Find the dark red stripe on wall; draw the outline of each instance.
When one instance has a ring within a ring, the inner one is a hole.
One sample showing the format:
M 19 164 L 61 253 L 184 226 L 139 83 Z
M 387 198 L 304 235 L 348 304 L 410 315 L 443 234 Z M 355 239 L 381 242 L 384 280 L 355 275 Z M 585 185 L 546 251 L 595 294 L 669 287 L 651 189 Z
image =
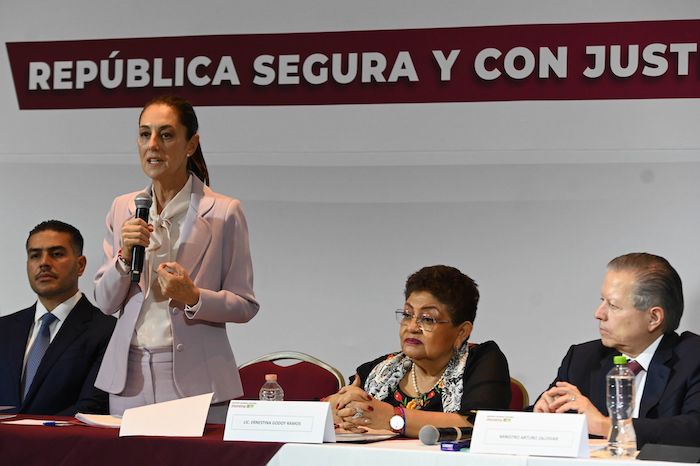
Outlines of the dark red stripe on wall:
M 186 97 L 198 105 L 220 106 L 297 105 L 558 100 L 684 98 L 700 98 L 698 44 L 700 40 L 700 20 L 528 25 L 310 33 L 229 35 L 6 43 L 20 109 L 53 109 L 139 107 L 153 96 L 172 92 Z

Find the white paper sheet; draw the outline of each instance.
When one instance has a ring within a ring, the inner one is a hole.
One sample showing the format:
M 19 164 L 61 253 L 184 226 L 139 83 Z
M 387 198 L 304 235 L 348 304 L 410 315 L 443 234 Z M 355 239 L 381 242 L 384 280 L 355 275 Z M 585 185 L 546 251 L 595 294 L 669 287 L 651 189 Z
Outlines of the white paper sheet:
M 48 419 L 23 419 L 19 420 L 9 421 L 4 421 L 3 424 L 19 425 L 38 426 L 43 426 L 58 427 L 76 425 L 68 421 L 56 421 Z
M 120 428 L 122 421 L 121 417 L 109 415 L 99 415 L 93 414 L 77 413 L 75 416 L 78 420 L 90 426 L 96 427 L 115 428 Z
M 201 437 L 203 434 L 207 416 L 213 393 L 206 394 L 129 409 L 124 412 L 119 437 L 140 435 L 147 436 L 194 437 Z

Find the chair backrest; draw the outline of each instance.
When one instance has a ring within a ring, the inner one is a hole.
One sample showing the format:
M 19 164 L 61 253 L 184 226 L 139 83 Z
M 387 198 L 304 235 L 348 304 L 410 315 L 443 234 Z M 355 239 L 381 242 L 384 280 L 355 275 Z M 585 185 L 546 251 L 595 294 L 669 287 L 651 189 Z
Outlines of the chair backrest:
M 258 399 L 260 388 L 265 381 L 265 374 L 276 373 L 277 378 L 285 393 L 284 400 L 297 401 L 314 401 L 335 393 L 345 384 L 343 376 L 338 370 L 324 362 L 310 355 L 304 353 L 291 351 L 284 351 L 267 354 L 246 363 L 239 367 L 244 393 L 241 399 Z M 292 365 L 279 365 L 274 361 L 292 361 Z
M 529 398 L 528 393 L 526 389 L 522 383 L 516 379 L 511 377 L 510 381 L 511 389 L 511 400 L 509 408 L 511 410 L 515 410 L 520 411 L 529 406 Z

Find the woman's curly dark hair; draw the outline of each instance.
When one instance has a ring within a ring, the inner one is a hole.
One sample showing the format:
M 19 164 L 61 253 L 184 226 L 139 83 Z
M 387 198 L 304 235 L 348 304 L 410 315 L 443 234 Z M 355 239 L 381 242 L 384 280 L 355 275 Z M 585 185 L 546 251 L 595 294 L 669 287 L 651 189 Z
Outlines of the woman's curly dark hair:
M 409 276 L 406 283 L 404 292 L 406 300 L 412 293 L 424 291 L 428 292 L 448 307 L 448 311 L 453 324 L 458 325 L 466 321 L 474 322 L 479 296 L 478 286 L 475 281 L 456 268 L 443 265 L 426 266 Z

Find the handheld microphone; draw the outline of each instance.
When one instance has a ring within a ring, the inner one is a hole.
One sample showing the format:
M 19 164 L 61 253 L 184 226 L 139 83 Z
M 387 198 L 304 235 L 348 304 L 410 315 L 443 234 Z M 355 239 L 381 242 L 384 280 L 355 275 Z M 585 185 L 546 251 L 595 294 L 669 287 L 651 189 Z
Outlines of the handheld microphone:
M 138 245 L 134 246 L 132 251 L 131 272 L 131 283 L 138 283 L 140 279 L 143 268 L 145 253 L 145 247 Z M 136 212 L 135 217 L 148 222 L 150 208 L 152 203 L 152 199 L 150 193 L 146 192 L 142 192 L 135 197 Z
M 419 432 L 419 440 L 425 445 L 434 445 L 439 442 L 450 441 L 457 441 L 470 439 L 472 434 L 473 428 L 471 427 L 459 427 L 437 428 L 432 425 L 424 425 Z

